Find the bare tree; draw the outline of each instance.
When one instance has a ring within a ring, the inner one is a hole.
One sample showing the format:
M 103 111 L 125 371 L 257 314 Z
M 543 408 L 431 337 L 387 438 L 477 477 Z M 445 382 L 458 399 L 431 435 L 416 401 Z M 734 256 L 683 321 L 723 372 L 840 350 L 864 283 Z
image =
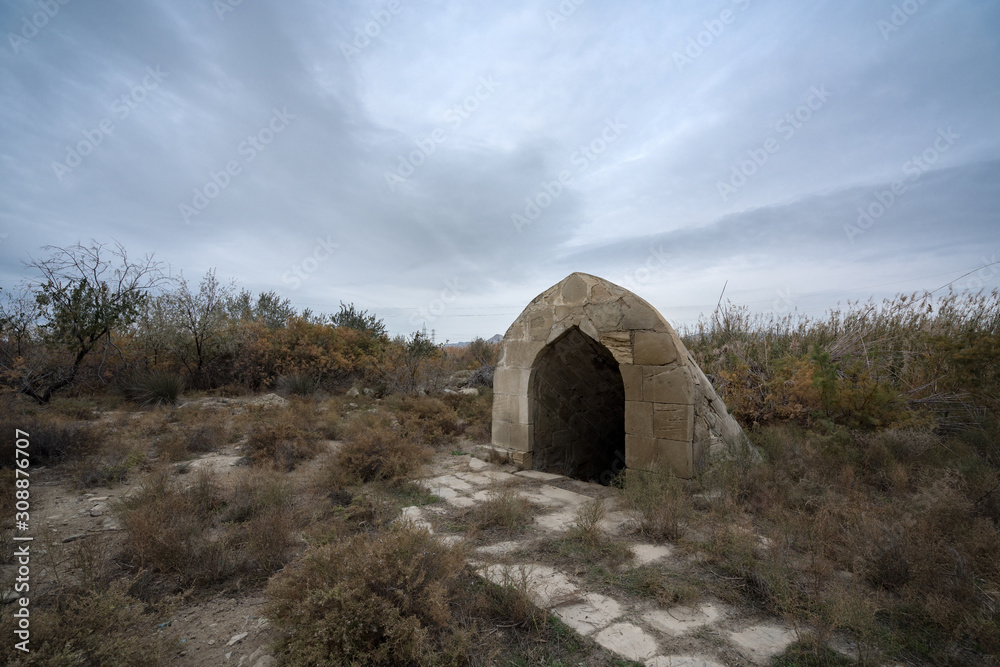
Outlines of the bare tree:
M 38 311 L 39 330 L 44 342 L 63 356 L 46 363 L 39 362 L 26 364 L 14 380 L 17 390 L 41 403 L 47 403 L 56 391 L 73 383 L 85 358 L 100 345 L 105 352 L 113 346 L 112 333 L 127 328 L 136 320 L 150 291 L 166 279 L 159 264 L 150 253 L 137 260 L 130 259 L 123 245 L 117 242 L 110 246 L 92 240 L 90 245 L 76 244 L 68 247 L 44 246 L 50 257 L 43 259 L 30 258 L 25 267 L 37 271 L 38 277 L 31 282 Z
M 181 351 L 181 358 L 192 378 L 196 380 L 204 380 L 206 365 L 219 351 L 220 346 L 224 343 L 228 319 L 227 306 L 232 300 L 235 287 L 233 283 L 224 284 L 219 282 L 215 274 L 215 269 L 209 269 L 200 282 L 198 292 L 193 292 L 183 277 L 178 280 L 179 287 L 172 297 L 178 326 L 185 338 Z

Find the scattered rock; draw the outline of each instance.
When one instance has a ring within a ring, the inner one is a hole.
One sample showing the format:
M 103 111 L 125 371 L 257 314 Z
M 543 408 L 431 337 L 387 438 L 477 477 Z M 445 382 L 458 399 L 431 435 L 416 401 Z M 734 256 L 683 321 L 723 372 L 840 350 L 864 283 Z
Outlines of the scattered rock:
M 360 392 L 357 387 L 353 387 L 347 391 L 345 395 L 350 398 L 354 398 L 359 396 Z
M 458 393 L 462 395 L 469 396 L 479 396 L 479 389 L 472 387 L 474 388 L 465 388 L 461 389 Z
M 247 637 L 249 633 L 247 632 L 242 632 L 232 637 L 227 644 L 227 646 L 232 646 L 241 641 Z

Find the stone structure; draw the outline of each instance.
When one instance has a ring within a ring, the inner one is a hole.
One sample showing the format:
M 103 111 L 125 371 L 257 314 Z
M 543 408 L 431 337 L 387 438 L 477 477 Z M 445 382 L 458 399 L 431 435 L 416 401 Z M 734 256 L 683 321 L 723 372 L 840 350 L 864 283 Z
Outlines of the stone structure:
M 744 434 L 670 325 L 649 303 L 621 287 L 589 274 L 575 273 L 536 297 L 507 330 L 502 343 L 494 380 L 493 447 L 509 452 L 516 465 L 607 484 L 623 468 L 652 471 L 668 468 L 683 477 L 691 477 L 701 469 L 709 455 L 748 447 Z

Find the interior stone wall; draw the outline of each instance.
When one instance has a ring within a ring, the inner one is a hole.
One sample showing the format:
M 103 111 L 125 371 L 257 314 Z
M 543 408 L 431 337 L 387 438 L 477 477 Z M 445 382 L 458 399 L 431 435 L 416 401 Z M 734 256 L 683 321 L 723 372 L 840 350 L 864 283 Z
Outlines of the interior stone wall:
M 572 327 L 544 349 L 535 366 L 531 389 L 534 400 L 533 468 L 589 481 L 608 482 L 613 477 L 617 460 L 621 469 L 625 459 L 625 402 L 624 387 L 618 363 L 606 348 Z

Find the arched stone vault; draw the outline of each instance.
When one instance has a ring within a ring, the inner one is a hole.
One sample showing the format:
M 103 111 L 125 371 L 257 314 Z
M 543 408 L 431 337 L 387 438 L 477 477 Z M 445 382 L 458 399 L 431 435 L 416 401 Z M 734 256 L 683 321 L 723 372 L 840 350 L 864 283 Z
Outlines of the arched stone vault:
M 694 477 L 713 453 L 747 447 L 744 434 L 671 326 L 650 304 L 622 287 L 588 274 L 575 272 L 534 299 L 508 329 L 503 340 L 494 379 L 493 446 L 508 451 L 517 465 L 608 483 L 623 468 L 649 471 L 669 468 L 682 477 Z

